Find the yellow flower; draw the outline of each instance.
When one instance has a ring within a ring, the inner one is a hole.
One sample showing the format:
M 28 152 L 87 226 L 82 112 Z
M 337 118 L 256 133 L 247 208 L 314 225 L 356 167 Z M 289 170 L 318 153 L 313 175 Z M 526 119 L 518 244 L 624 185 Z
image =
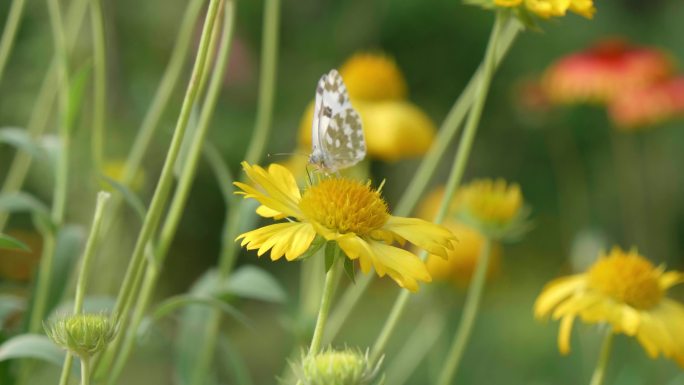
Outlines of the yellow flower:
M 340 72 L 346 85 L 352 104 L 362 118 L 367 147 L 367 156 L 386 161 L 394 161 L 423 155 L 429 148 L 435 136 L 436 128 L 431 119 L 419 108 L 406 100 L 407 89 L 405 80 L 393 60 L 382 54 L 359 53 L 355 55 L 342 65 Z M 299 141 L 304 148 L 311 148 L 311 135 L 314 106 L 312 101 L 307 107 L 300 124 Z
M 543 18 L 560 17 L 565 16 L 568 10 L 587 18 L 592 18 L 595 12 L 595 8 L 592 0 L 494 0 L 494 4 L 499 7 L 510 8 L 522 6 L 525 9 Z
M 607 255 L 601 256 L 586 273 L 556 279 L 547 285 L 537 299 L 534 310 L 537 318 L 550 316 L 556 320 L 561 320 L 558 341 L 560 353 L 567 354 L 570 350 L 569 341 L 574 320 L 577 316 L 583 321 L 590 324 L 605 323 L 610 325 L 614 333 L 622 333 L 636 338 L 641 344 L 651 358 L 657 358 L 660 354 L 677 362 L 684 367 L 684 305 L 665 297 L 666 291 L 671 287 L 684 281 L 684 274 L 673 271 L 665 272 L 664 268 L 655 266 L 635 251 L 626 252 L 616 247 Z
M 340 72 L 346 84 L 350 98 L 355 99 L 372 101 L 393 100 L 398 100 L 405 99 L 407 95 L 407 86 L 403 75 L 393 59 L 383 54 L 365 53 L 357 53 L 347 60 L 340 68 Z
M 317 236 L 327 241 L 335 242 L 349 259 L 358 260 L 362 271 L 367 274 L 373 267 L 379 276 L 388 275 L 401 286 L 413 291 L 418 289 L 417 281 L 429 282 L 431 278 L 423 262 L 415 255 L 391 244 L 396 240 L 401 243 L 407 241 L 432 253 L 444 257 L 454 248 L 455 237 L 447 228 L 418 219 L 391 216 L 379 190 L 373 190 L 370 186 L 351 179 L 337 178 L 323 179 L 317 184 L 300 191 L 292 174 L 285 168 L 277 164 L 272 164 L 266 169 L 243 162 L 243 167 L 253 186 L 243 183 L 236 182 L 245 198 L 254 198 L 262 205 L 256 210 L 259 215 L 276 219 L 288 219 L 287 221 L 266 226 L 240 235 L 237 239 L 242 239 L 241 245 L 250 250 L 258 250 L 259 257 L 271 249 L 271 260 L 277 260 L 284 256 L 289 261 L 295 260 L 309 249 Z
M 426 263 L 428 271 L 434 280 L 446 281 L 462 287 L 468 284 L 476 267 L 483 248 L 487 239 L 484 234 L 472 227 L 455 220 L 458 207 L 453 203 L 449 214 L 442 224 L 458 236 L 458 247 L 448 252 L 448 258 L 444 259 L 433 255 L 429 256 Z M 428 195 L 423 201 L 418 211 L 418 217 L 428 220 L 435 217 L 444 194 L 444 188 L 438 188 Z M 500 265 L 501 247 L 497 242 L 492 242 L 490 250 L 490 261 L 488 273 L 490 277 L 498 271 Z
M 476 228 L 492 240 L 516 240 L 526 232 L 530 226 L 527 220 L 530 212 L 529 208 L 525 207 L 520 185 L 513 183 L 509 184 L 504 179 L 482 179 L 475 180 L 459 189 L 456 193 L 453 203 L 458 220 L 464 223 Z
M 440 280 L 449 282 L 461 287 L 467 286 L 477 266 L 482 250 L 486 241 L 485 236 L 475 229 L 461 223 L 453 221 L 445 221 L 443 225 L 458 236 L 458 247 L 449 252 L 447 259 L 440 258 L 430 254 L 426 263 L 428 271 L 434 280 Z M 494 243 L 490 250 L 490 262 L 488 272 L 488 277 L 492 277 L 500 267 L 501 248 L 498 243 Z

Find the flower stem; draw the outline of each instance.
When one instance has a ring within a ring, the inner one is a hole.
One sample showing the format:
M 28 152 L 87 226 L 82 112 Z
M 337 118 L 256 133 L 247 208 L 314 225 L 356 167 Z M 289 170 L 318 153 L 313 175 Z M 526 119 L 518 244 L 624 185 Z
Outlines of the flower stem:
M 264 2 L 263 33 L 261 52 L 262 61 L 260 71 L 261 75 L 255 128 L 245 157 L 253 163 L 258 163 L 262 156 L 270 132 L 272 120 L 276 81 L 280 16 L 280 0 L 268 0 Z M 231 273 L 237 257 L 237 248 L 234 243 L 240 224 L 240 213 L 239 206 L 233 198 L 226 201 L 228 211 L 224 226 L 222 244 L 222 251 L 219 257 L 218 270 L 218 279 L 223 280 Z M 193 384 L 202 384 L 198 380 L 205 374 L 213 358 L 220 327 L 222 314 L 219 310 L 213 310 L 208 317 L 204 333 L 199 339 L 199 344 L 202 348 L 198 355 L 193 372 Z
M 451 384 L 457 372 L 462 357 L 472 331 L 481 300 L 489 264 L 490 254 L 490 241 L 486 240 L 483 245 L 473 277 L 469 285 L 468 291 L 460 323 L 456 334 L 444 365 L 437 381 L 437 385 L 447 385 Z
M 96 206 L 93 220 L 82 259 L 76 289 L 73 313 L 76 314 L 82 313 L 85 294 L 90 266 L 94 252 L 98 243 L 101 225 L 104 217 L 103 215 L 105 207 L 112 194 L 102 191 L 98 193 Z M 64 361 L 60 378 L 60 385 L 67 385 L 69 381 L 73 357 L 71 354 L 67 354 Z
M 61 145 L 57 166 L 51 214 L 52 224 L 58 228 L 46 230 L 47 236 L 46 243 L 52 243 L 52 247 L 46 248 L 41 259 L 40 267 L 35 290 L 35 298 L 29 322 L 29 332 L 34 333 L 39 332 L 46 310 L 48 293 L 54 256 L 54 238 L 64 218 L 67 196 L 70 138 L 70 130 L 67 117 L 69 105 L 68 81 L 68 70 L 66 41 L 59 3 L 57 0 L 48 0 L 48 5 L 55 48 L 55 54 L 57 66 L 57 86 L 59 94 L 60 116 L 59 133 Z
M 81 385 L 89 385 L 90 383 L 90 372 L 91 374 L 90 358 L 88 357 L 81 357 Z
M 605 374 L 611 354 L 614 334 L 611 328 L 608 328 L 604 337 L 599 358 L 591 379 L 590 385 L 602 385 L 604 382 Z
M 309 357 L 317 354 L 320 349 L 323 334 L 327 321 L 335 290 L 336 278 L 338 269 L 341 262 L 336 260 L 326 274 L 325 281 L 315 328 L 310 345 L 308 353 Z
M 104 159 L 104 155 L 103 142 L 105 133 L 106 101 L 106 59 L 105 36 L 101 0 L 92 0 L 90 10 L 91 22 L 93 34 L 94 76 L 94 92 L 92 134 L 91 141 L 94 165 L 97 172 L 101 172 Z
M 146 272 L 129 327 L 130 331 L 125 337 L 121 352 L 115 365 L 113 373 L 117 374 L 132 350 L 136 337 L 136 332 L 146 312 L 158 281 L 162 266 L 172 242 L 181 219 L 183 210 L 187 201 L 197 169 L 202 150 L 221 88 L 222 81 L 228 61 L 234 28 L 235 10 L 235 1 L 226 1 L 223 24 L 223 34 L 219 35 L 221 23 L 214 24 L 214 33 L 210 46 L 214 49 L 215 44 L 221 41 L 216 65 L 212 74 L 206 99 L 202 107 L 195 134 L 190 143 L 187 156 L 170 207 L 160 234 L 158 244 L 154 253 L 155 262 L 147 268 Z M 220 2 L 219 13 L 223 7 L 223 1 Z M 211 68 L 206 68 L 207 73 Z
M 481 82 L 484 75 L 484 64 L 482 64 L 452 107 L 442 125 L 438 135 L 428 153 L 422 162 L 399 202 L 395 211 L 395 215 L 400 216 L 410 215 L 433 175 L 439 162 L 450 145 L 452 140 L 458 131 L 467 112 L 471 108 L 477 87 Z M 355 285 L 350 286 L 344 293 L 331 317 L 326 340 L 332 340 L 338 332 L 367 288 L 374 279 L 374 275 L 368 274 L 360 277 Z M 500 43 L 496 46 L 495 68 L 501 62 L 512 45 L 521 27 L 518 22 L 510 21 L 501 37 Z M 400 296 L 409 295 L 402 292 Z
M 503 25 L 506 20 L 503 14 L 497 13 L 484 58 L 483 75 L 478 84 L 474 100 L 456 155 L 439 210 L 434 222 L 439 224 L 444 220 L 453 195 L 460 182 L 466 166 L 484 106 L 489 87 L 495 68 L 495 54 Z M 374 362 L 380 357 L 387 343 L 406 307 L 409 298 L 410 292 L 406 290 L 402 290 L 395 301 L 392 309 L 372 348 L 370 358 Z M 510 34 L 517 34 L 518 28 L 507 30 Z M 423 260 L 427 254 L 423 253 Z
M 173 167 L 178 157 L 193 105 L 197 97 L 200 81 L 208 54 L 210 38 L 216 19 L 220 0 L 211 0 L 207 12 L 197 54 L 188 86 L 184 97 L 172 140 L 168 150 L 161 174 L 148 211 L 145 217 L 118 297 L 114 312 L 121 322 L 121 330 L 126 330 L 130 333 L 136 332 L 127 329 L 128 317 L 135 294 L 136 279 L 145 266 L 145 254 L 152 236 L 157 229 L 172 187 L 174 179 Z M 118 348 L 118 342 L 124 333 L 120 333 L 106 353 L 114 355 Z M 119 364 L 118 371 L 109 376 L 109 383 L 115 383 L 119 373 L 123 368 L 123 364 Z
M 15 41 L 16 33 L 20 24 L 25 6 L 26 0 L 13 0 L 7 19 L 0 42 L 0 81 L 2 80 L 3 74 Z
M 53 102 L 57 92 L 57 57 L 56 52 L 45 75 L 39 92 L 26 128 L 29 136 L 34 139 L 38 139 L 47 127 Z M 19 191 L 25 179 L 32 162 L 32 154 L 19 150 L 15 154 L 0 192 L 0 194 L 11 193 Z M 82 25 L 88 0 L 76 0 L 69 8 L 67 16 L 67 38 L 69 42 L 69 49 L 72 51 L 78 31 Z M 4 229 L 9 216 L 8 212 L 1 212 L 0 217 L 0 232 Z

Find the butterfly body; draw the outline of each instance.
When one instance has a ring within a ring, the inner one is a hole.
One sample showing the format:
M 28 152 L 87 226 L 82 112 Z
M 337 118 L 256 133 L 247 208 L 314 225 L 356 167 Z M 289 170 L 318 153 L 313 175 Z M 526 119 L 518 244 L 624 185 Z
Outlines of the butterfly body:
M 328 74 L 324 74 L 319 81 L 316 90 L 314 114 L 312 126 L 312 151 L 309 157 L 309 163 L 328 173 L 333 173 L 352 166 L 361 161 L 366 156 L 366 147 L 360 115 L 351 105 L 345 84 L 337 71 L 333 69 Z

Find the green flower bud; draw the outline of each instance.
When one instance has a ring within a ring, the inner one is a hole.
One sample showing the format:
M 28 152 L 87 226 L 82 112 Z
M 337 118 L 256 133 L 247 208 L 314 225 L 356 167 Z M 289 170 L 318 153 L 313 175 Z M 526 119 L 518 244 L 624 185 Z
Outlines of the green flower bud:
M 294 369 L 299 379 L 305 385 L 370 385 L 376 378 L 379 370 L 380 362 L 373 367 L 368 358 L 368 353 L 364 354 L 357 350 L 348 349 L 340 350 L 329 349 L 311 357 L 305 356 L 302 360 L 301 367 Z
M 108 315 L 101 314 L 86 314 L 64 315 L 43 324 L 47 335 L 54 343 L 76 355 L 82 358 L 88 358 L 105 349 L 109 342 L 111 342 L 116 334 L 117 328 L 115 324 Z

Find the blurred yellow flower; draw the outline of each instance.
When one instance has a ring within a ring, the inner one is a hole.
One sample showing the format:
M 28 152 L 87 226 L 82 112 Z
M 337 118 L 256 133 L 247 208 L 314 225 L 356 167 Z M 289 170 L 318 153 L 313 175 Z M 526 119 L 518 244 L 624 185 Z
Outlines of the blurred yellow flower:
M 514 183 L 508 184 L 504 179 L 482 179 L 473 181 L 459 189 L 456 194 L 455 201 L 456 206 L 470 218 L 485 225 L 504 226 L 517 218 L 523 208 L 523 197 L 519 185 Z
M 519 7 L 521 6 L 540 17 L 544 18 L 559 17 L 565 16 L 568 11 L 573 12 L 587 18 L 592 18 L 595 12 L 595 8 L 592 0 L 493 0 L 496 6 L 507 8 Z
M 271 249 L 271 259 L 276 260 L 284 256 L 289 261 L 295 260 L 306 252 L 317 237 L 336 243 L 349 259 L 359 261 L 362 272 L 367 273 L 374 267 L 379 276 L 388 275 L 401 286 L 413 291 L 418 289 L 418 281 L 429 282 L 431 278 L 423 262 L 415 255 L 401 248 L 391 245 L 395 240 L 402 244 L 407 241 L 434 254 L 446 257 L 448 252 L 454 248 L 455 238 L 447 228 L 416 218 L 395 217 L 389 214 L 387 205 L 381 196 L 379 190 L 373 190 L 368 183 L 364 184 L 354 180 L 337 177 L 323 179 L 301 192 L 296 183 L 294 176 L 283 166 L 272 164 L 266 169 L 243 162 L 243 167 L 253 185 L 236 182 L 245 198 L 254 198 L 262 205 L 256 210 L 260 216 L 288 221 L 266 226 L 240 235 L 237 239 L 242 239 L 241 245 L 250 250 L 258 249 L 259 257 Z
M 651 358 L 656 358 L 661 354 L 678 362 L 680 366 L 684 366 L 684 306 L 676 301 L 666 298 L 665 293 L 671 287 L 684 281 L 684 274 L 673 271 L 666 272 L 663 267 L 657 267 L 635 251 L 626 252 L 615 246 L 608 255 L 601 256 L 585 273 L 556 279 L 547 285 L 537 299 L 534 307 L 535 317 L 542 318 L 550 316 L 555 320 L 560 320 L 560 329 L 558 339 L 559 350 L 563 354 L 569 353 L 571 330 L 576 317 L 589 324 L 608 323 L 614 333 L 622 333 L 636 338 Z
M 345 82 L 352 104 L 362 118 L 367 147 L 368 156 L 386 161 L 395 161 L 422 155 L 428 150 L 434 138 L 436 127 L 430 118 L 419 108 L 405 99 L 407 92 L 406 82 L 394 61 L 381 54 L 360 53 L 354 56 L 342 65 L 340 72 Z M 304 148 L 311 148 L 311 129 L 314 111 L 314 105 L 312 101 L 307 107 L 300 124 L 299 141 Z
M 123 183 L 124 174 L 126 166 L 126 161 L 122 159 L 116 159 L 114 160 L 106 161 L 103 166 L 103 174 L 109 178 L 119 183 Z M 136 174 L 131 182 L 129 186 L 131 190 L 135 191 L 139 191 L 143 186 L 145 180 L 145 176 L 144 172 L 141 168 Z M 109 189 L 106 185 L 104 188 Z
M 457 207 L 453 204 L 450 214 L 442 224 L 453 232 L 458 237 L 458 247 L 448 253 L 448 259 L 441 258 L 433 255 L 429 256 L 426 263 L 428 271 L 434 280 L 446 281 L 461 287 L 467 286 L 474 272 L 487 239 L 481 232 L 476 229 L 455 220 Z M 418 217 L 428 220 L 435 217 L 444 193 L 444 188 L 438 188 L 428 195 L 422 203 L 418 211 Z M 495 274 L 500 267 L 501 253 L 501 246 L 496 242 L 492 242 L 490 250 L 490 262 L 488 272 L 489 277 Z
M 407 86 L 403 75 L 393 59 L 383 54 L 367 53 L 357 53 L 347 60 L 340 68 L 340 72 L 347 86 L 350 98 L 369 101 L 400 100 L 405 99 L 407 95 Z

